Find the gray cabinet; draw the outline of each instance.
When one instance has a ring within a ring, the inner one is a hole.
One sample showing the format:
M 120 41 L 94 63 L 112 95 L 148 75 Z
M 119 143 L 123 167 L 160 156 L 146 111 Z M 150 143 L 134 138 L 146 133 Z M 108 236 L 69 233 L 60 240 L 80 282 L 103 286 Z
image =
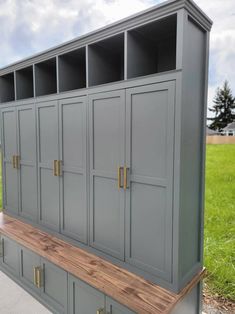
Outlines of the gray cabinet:
M 38 212 L 37 201 L 37 163 L 36 144 L 37 142 L 36 133 L 35 104 L 31 105 L 28 105 L 17 107 L 16 111 L 17 113 L 17 127 L 18 145 L 19 167 L 19 214 L 26 218 L 37 221 Z
M 61 178 L 61 233 L 87 244 L 87 225 L 88 221 L 87 198 L 87 191 L 86 187 L 87 181 L 87 167 L 86 152 L 87 146 L 86 144 L 87 140 L 86 131 L 87 125 L 86 120 L 87 116 L 86 111 L 87 109 L 85 97 L 79 97 L 75 98 L 69 99 L 59 101 L 59 128 L 60 160 L 62 161 Z
M 17 156 L 17 140 L 16 111 L 15 107 L 9 107 L 11 108 L 2 109 L 1 112 L 2 141 L 2 148 L 3 178 L 3 192 L 4 190 L 3 196 L 4 206 L 6 210 L 15 214 L 18 214 L 18 170 L 15 166 L 15 156 Z
M 1 267 L 7 271 L 7 272 L 16 277 L 20 276 L 19 275 L 19 261 L 18 246 L 16 242 L 12 240 L 7 237 L 3 236 L 1 236 L 2 248 L 2 256 L 0 259 L 1 263 Z
M 58 108 L 57 101 L 48 102 L 37 104 L 37 114 L 38 154 L 38 187 L 39 209 L 39 222 L 43 225 L 53 230 L 59 231 L 60 219 L 60 209 L 59 186 L 59 178 L 55 172 L 55 161 L 59 160 L 59 144 L 58 121 Z
M 41 259 L 42 279 L 43 281 L 41 289 L 41 297 L 47 302 L 52 305 L 53 308 L 57 310 L 59 314 L 67 313 L 67 282 L 68 276 L 67 272 L 46 260 L 42 258 Z
M 90 237 L 91 245 L 97 249 L 120 259 L 124 259 L 124 193 L 118 186 L 118 169 L 124 164 L 125 152 L 125 135 L 124 131 L 125 125 L 125 90 L 97 94 L 89 96 L 89 114 L 90 146 Z
M 23 285 L 32 290 L 41 298 L 52 308 L 59 313 L 67 313 L 67 272 L 65 271 L 24 247 L 19 247 L 20 253 L 20 279 Z
M 106 297 L 106 312 L 110 314 L 133 314 L 135 313 L 124 306 L 119 303 L 108 297 Z
M 174 112 L 174 101 L 175 82 L 168 82 L 128 89 L 126 93 L 126 166 L 128 170 L 127 176 L 128 184 L 126 191 L 126 258 L 127 262 L 164 279 L 170 281 L 172 272 L 172 205 L 173 165 Z
M 69 282 L 68 286 L 69 292 L 69 300 L 68 313 L 71 314 L 92 314 L 92 313 L 96 314 L 99 309 L 104 309 L 105 303 L 105 298 L 104 294 L 95 289 L 71 275 L 69 275 Z

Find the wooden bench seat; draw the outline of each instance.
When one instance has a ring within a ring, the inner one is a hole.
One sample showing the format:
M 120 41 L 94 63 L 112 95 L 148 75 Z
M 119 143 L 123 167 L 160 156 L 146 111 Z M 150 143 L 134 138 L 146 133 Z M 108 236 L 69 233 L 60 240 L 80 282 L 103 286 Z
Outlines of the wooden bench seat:
M 107 261 L 81 249 L 63 241 L 26 223 L 11 217 L 3 213 L 0 213 L 0 233 L 14 240 L 20 244 L 31 250 L 75 276 L 82 280 L 136 312 L 145 314 L 150 313 L 155 314 L 170 313 L 177 303 L 184 298 L 203 277 L 204 270 L 200 271 L 186 287 L 178 294 L 169 291 Z

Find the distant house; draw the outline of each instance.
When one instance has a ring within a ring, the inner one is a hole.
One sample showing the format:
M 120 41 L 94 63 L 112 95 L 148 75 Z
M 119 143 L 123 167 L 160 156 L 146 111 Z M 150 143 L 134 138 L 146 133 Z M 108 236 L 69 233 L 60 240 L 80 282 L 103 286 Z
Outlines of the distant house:
M 221 134 L 217 131 L 215 131 L 211 129 L 208 127 L 206 127 L 206 135 L 209 136 L 214 136 L 219 135 Z
M 222 130 L 222 134 L 228 136 L 235 136 L 235 121 L 229 124 Z

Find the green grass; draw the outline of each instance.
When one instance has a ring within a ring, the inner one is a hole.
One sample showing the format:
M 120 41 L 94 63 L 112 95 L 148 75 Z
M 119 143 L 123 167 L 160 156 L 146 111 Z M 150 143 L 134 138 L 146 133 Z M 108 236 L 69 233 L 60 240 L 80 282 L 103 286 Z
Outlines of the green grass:
M 207 285 L 211 292 L 230 299 L 235 300 L 235 145 L 207 145 L 206 172 L 206 183 L 205 226 L 204 253 L 204 263 L 208 271 Z

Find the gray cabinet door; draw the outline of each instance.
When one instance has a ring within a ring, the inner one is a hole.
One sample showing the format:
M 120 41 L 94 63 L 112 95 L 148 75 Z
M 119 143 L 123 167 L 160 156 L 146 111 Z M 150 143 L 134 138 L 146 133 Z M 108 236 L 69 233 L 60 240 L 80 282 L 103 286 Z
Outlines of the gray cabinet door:
M 19 187 L 19 212 L 22 216 L 30 219 L 36 221 L 37 219 L 37 178 L 36 155 L 36 132 L 35 105 L 28 105 L 26 106 L 21 106 L 17 108 L 17 117 L 18 151 L 18 155 L 20 156 Z
M 119 303 L 108 297 L 106 297 L 106 312 L 110 314 L 135 314 L 135 313 Z
M 117 258 L 124 259 L 124 191 L 118 188 L 118 182 L 117 178 L 118 168 L 124 164 L 124 139 L 125 134 L 124 130 L 125 126 L 125 90 L 109 92 L 89 96 L 89 102 L 90 158 L 90 242 L 91 246 Z
M 3 250 L 2 255 L 2 260 L 1 264 L 3 268 L 5 268 L 8 272 L 17 277 L 19 276 L 19 254 L 18 247 L 17 243 L 7 237 L 3 236 L 2 237 Z
M 53 165 L 54 160 L 58 160 L 59 153 L 58 134 L 58 106 L 56 101 L 50 101 L 52 102 L 41 103 L 37 105 L 37 114 L 38 154 L 38 185 L 39 207 L 39 222 L 43 225 L 54 230 L 59 231 L 60 214 L 59 185 L 59 177 L 53 175 Z
M 172 254 L 172 194 L 173 172 L 173 145 L 174 123 L 174 99 L 175 87 L 174 82 L 167 82 L 136 88 L 128 89 L 126 93 L 126 154 L 126 165 L 130 168 L 129 175 L 129 187 L 126 194 L 126 258 L 127 262 L 149 273 L 157 276 L 169 281 L 171 280 Z
M 61 193 L 61 232 L 66 235 L 87 244 L 87 212 L 86 171 L 86 129 L 87 125 L 86 120 L 86 97 L 78 97 L 76 98 L 61 100 L 59 103 L 59 108 L 60 152 L 60 159 L 62 162 Z
M 41 297 L 53 307 L 59 313 L 67 313 L 67 302 L 68 280 L 68 276 L 67 272 L 56 266 L 45 259 L 41 258 L 41 267 L 43 271 L 43 285 L 41 289 Z
M 104 294 L 95 289 L 71 275 L 69 275 L 69 298 L 68 313 L 71 314 L 93 314 L 97 313 L 97 310 L 102 309 L 104 309 L 105 305 L 105 298 Z
M 29 250 L 23 247 L 20 247 L 20 278 L 23 284 L 24 284 L 38 293 L 40 293 L 40 289 L 35 286 L 34 282 L 34 267 L 39 267 L 40 265 L 40 257 L 36 254 Z
M 17 155 L 17 141 L 16 118 L 16 111 L 14 106 L 9 108 L 1 110 L 1 116 L 2 124 L 1 122 L 2 130 L 2 148 L 3 180 L 4 193 L 3 194 L 3 205 L 6 210 L 18 215 L 18 170 L 13 167 L 12 159 L 13 155 Z

